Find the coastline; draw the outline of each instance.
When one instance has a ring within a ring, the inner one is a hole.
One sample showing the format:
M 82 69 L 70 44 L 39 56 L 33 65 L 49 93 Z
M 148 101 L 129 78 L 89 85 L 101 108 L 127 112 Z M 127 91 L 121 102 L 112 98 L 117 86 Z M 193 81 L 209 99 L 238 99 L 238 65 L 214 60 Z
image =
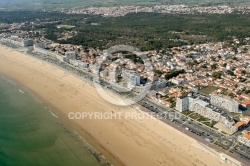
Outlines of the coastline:
M 51 106 L 51 108 L 59 113 L 59 117 L 75 127 L 77 132 L 107 158 L 113 165 L 191 165 L 229 165 L 220 163 L 218 158 L 205 152 L 197 147 L 193 146 L 194 142 L 175 131 L 170 129 L 156 119 L 152 119 L 138 120 L 134 119 L 128 120 L 124 119 L 106 120 L 95 120 L 91 119 L 77 120 L 69 120 L 67 115 L 70 111 L 79 112 L 86 110 L 89 112 L 108 112 L 115 111 L 131 112 L 135 111 L 128 107 L 118 107 L 105 102 L 97 93 L 92 86 L 67 72 L 55 68 L 51 65 L 47 63 L 25 55 L 6 47 L 0 46 L 0 72 L 15 80 L 32 91 L 40 99 L 45 103 Z
M 29 92 L 32 96 L 34 98 L 45 105 L 48 109 L 52 110 L 63 122 L 64 124 L 74 131 L 74 134 L 78 136 L 80 141 L 81 139 L 83 143 L 83 144 L 92 155 L 98 160 L 100 159 L 105 162 L 112 163 L 112 165 L 118 165 L 125 166 L 125 164 L 123 163 L 117 158 L 110 153 L 94 139 L 94 137 L 87 132 L 80 126 L 78 124 L 74 123 L 61 111 L 45 98 L 34 90 L 23 83 L 16 78 L 12 76 L 2 72 L 0 68 L 0 75 L 6 78 L 10 83 L 19 85 L 24 90 Z M 20 54 L 21 53 L 14 49 L 16 48 L 11 48 L 0 44 L 0 60 L 1 58 L 1 50 L 2 48 L 10 50 L 10 52 L 15 51 Z M 82 81 L 86 81 L 85 83 L 91 86 L 92 86 L 89 81 L 88 79 L 82 78 L 81 79 Z M 41 60 L 34 57 L 35 58 L 31 57 L 36 61 L 37 60 L 42 62 L 47 63 Z M 51 64 L 48 63 L 53 68 L 56 67 Z M 62 69 L 58 67 L 59 68 L 65 72 L 67 72 L 68 71 Z M 74 74 L 72 74 L 76 77 L 80 77 Z M 94 155 L 94 153 L 97 154 L 97 153 L 100 155 Z M 23 55 L 28 57 L 30 57 L 27 55 Z M 1 69 L 1 64 L 0 67 Z M 73 73 L 68 73 L 71 74 Z
M 58 118 L 55 111 L 51 109 L 40 100 L 31 92 L 26 88 L 13 81 L 4 75 L 0 74 L 0 86 L 1 96 L 0 104 L 1 134 L 1 147 L 0 151 L 3 155 L 0 159 L 0 166 L 13 166 L 18 165 L 22 166 L 29 165 L 56 165 L 67 166 L 71 164 L 76 166 L 87 165 L 100 166 L 108 162 L 98 160 L 96 153 L 89 150 L 89 146 L 81 139 L 69 125 L 66 125 L 62 119 Z

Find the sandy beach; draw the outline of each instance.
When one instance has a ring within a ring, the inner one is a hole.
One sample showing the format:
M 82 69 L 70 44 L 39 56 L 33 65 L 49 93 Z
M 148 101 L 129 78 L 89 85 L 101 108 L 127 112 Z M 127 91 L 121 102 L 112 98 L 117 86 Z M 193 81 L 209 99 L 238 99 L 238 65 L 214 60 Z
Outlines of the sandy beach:
M 70 120 L 67 113 L 74 112 L 136 112 L 129 107 L 120 107 L 108 103 L 99 96 L 94 87 L 73 75 L 51 65 L 45 62 L 25 55 L 10 48 L 0 46 L 0 73 L 5 75 L 16 81 L 37 95 L 41 100 L 49 105 L 58 112 L 60 118 L 64 119 L 73 126 L 75 126 L 77 131 L 92 145 L 99 151 L 114 165 L 139 166 L 219 166 L 225 166 L 230 164 L 221 163 L 219 157 L 199 147 L 197 143 L 192 139 L 185 136 L 157 119 L 124 119 L 126 118 L 107 120 L 86 118 L 88 119 Z

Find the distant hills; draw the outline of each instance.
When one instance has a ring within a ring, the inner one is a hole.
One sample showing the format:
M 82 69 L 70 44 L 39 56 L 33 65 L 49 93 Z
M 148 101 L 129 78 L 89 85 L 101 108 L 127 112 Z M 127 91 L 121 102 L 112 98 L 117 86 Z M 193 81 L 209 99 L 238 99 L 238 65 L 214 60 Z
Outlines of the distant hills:
M 249 0 L 0 0 L 0 8 L 9 9 L 41 9 L 62 8 L 84 7 L 93 6 L 109 6 L 130 5 L 155 5 L 159 4 L 174 5 L 178 5 L 182 4 L 189 5 L 211 6 L 224 5 L 236 6 L 246 4 L 250 4 Z

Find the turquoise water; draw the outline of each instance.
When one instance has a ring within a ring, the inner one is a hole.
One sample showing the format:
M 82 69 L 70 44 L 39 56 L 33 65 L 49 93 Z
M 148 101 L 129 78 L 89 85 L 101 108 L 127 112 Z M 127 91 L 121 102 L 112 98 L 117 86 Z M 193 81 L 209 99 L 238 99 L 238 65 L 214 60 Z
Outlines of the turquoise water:
M 0 166 L 100 166 L 99 162 L 91 155 L 81 143 L 72 131 L 62 123 L 60 119 L 33 96 L 28 92 L 24 90 L 14 83 L 8 80 L 4 77 L 0 75 Z

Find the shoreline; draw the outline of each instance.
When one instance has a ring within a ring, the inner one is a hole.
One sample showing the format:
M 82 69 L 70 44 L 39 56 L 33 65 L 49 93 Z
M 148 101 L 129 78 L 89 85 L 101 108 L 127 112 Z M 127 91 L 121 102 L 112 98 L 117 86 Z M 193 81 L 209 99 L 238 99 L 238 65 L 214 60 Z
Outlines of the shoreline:
M 85 131 L 81 131 L 82 129 L 78 126 L 74 124 L 70 123 L 68 119 L 63 117 L 63 116 L 60 111 L 41 97 L 32 90 L 22 84 L 16 80 L 0 72 L 0 77 L 9 82 L 9 83 L 19 87 L 20 94 L 21 93 L 29 93 L 30 96 L 39 103 L 43 105 L 44 105 L 44 107 L 48 112 L 49 113 L 56 118 L 59 118 L 61 122 L 62 121 L 64 126 L 70 131 L 73 136 L 78 137 L 77 140 L 78 141 L 82 142 L 81 143 L 86 149 L 100 164 L 100 165 L 105 164 L 111 164 L 102 154 L 102 153 L 97 150 L 93 145 L 89 143 L 89 139 L 93 139 L 94 138 L 88 138 L 88 137 L 85 133 Z M 86 136 L 88 139 L 85 139 Z
M 84 87 L 80 87 L 79 79 L 68 73 L 69 78 L 65 78 L 61 80 L 52 77 L 49 72 L 62 75 L 65 71 L 63 73 L 59 68 L 52 72 L 48 69 L 42 70 L 45 66 L 49 68 L 52 66 L 46 62 L 42 62 L 36 59 L 29 57 L 11 49 L 0 46 L 0 50 L 7 54 L 5 55 L 0 54 L 0 72 L 12 78 L 32 91 L 40 99 L 46 104 L 51 105 L 52 110 L 56 110 L 59 114 L 60 118 L 69 123 L 78 129 L 80 135 L 89 143 L 99 151 L 114 165 L 170 165 L 210 165 L 212 160 L 214 165 L 229 165 L 227 164 L 221 164 L 216 157 L 209 155 L 192 145 L 192 141 L 182 137 L 178 132 L 170 130 L 156 119 L 143 121 L 137 120 L 126 120 L 126 119 L 110 121 L 100 120 L 92 120 L 88 119 L 85 121 L 70 120 L 66 117 L 69 110 L 79 111 L 83 109 L 87 109 L 91 112 L 101 110 L 102 112 L 119 111 L 124 111 L 133 112 L 132 108 L 114 106 L 107 103 L 96 94 L 95 89 L 89 85 L 84 84 Z M 73 86 L 67 85 L 73 81 Z M 56 94 L 51 92 L 61 92 L 61 94 Z M 14 64 L 13 69 L 9 64 Z M 13 51 L 15 55 L 9 54 Z M 15 61 L 16 58 L 20 60 Z M 35 83 L 30 82 L 33 80 Z M 87 139 L 86 137 L 92 138 Z M 40 88 L 44 90 L 43 92 Z
M 100 146 L 100 144 L 94 140 L 94 137 L 89 134 L 80 126 L 74 123 L 66 116 L 57 108 L 42 96 L 40 95 L 35 91 L 25 85 L 16 79 L 7 75 L 3 73 L 2 74 L 0 69 L 0 75 L 1 75 L 6 78 L 5 79 L 9 81 L 13 84 L 15 84 L 19 86 L 30 93 L 34 98 L 45 105 L 48 109 L 52 110 L 63 122 L 66 126 L 70 127 L 70 129 L 76 133 L 73 134 L 79 135 L 83 141 L 83 142 L 86 142 L 87 146 L 89 146 L 90 147 L 86 149 L 92 154 L 98 152 L 101 156 L 98 157 L 104 157 L 104 161 L 105 160 L 112 165 L 117 165 L 124 166 L 126 165 L 106 150 L 104 147 Z M 53 65 L 47 62 L 45 62 L 37 58 L 26 55 L 23 52 L 22 54 L 29 57 L 48 64 L 54 67 L 56 67 L 65 72 L 67 72 L 68 71 L 64 69 L 55 65 Z M 91 86 L 93 86 L 88 79 L 84 78 L 79 78 L 76 74 L 72 74 L 83 81 L 84 81 Z M 11 48 L 7 46 L 3 45 L 0 44 L 0 51 L 2 46 L 3 47 L 7 49 L 18 51 L 14 49 L 16 48 Z M 94 156 L 98 161 L 97 157 L 99 156 Z M 1 57 L 1 51 L 0 53 L 0 59 Z M 73 73 L 68 73 L 71 74 Z M 86 147 L 85 143 L 84 144 Z

